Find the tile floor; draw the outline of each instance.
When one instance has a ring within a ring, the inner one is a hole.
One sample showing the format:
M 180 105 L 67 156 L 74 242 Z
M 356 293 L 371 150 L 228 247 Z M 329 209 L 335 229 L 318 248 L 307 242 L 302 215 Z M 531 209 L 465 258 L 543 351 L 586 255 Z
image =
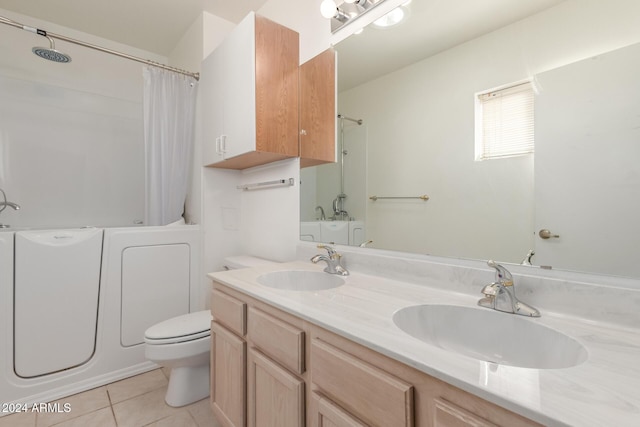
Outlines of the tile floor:
M 220 427 L 210 408 L 208 398 L 180 408 L 174 408 L 167 405 L 164 400 L 168 379 L 168 371 L 157 369 L 152 371 L 58 400 L 60 407 L 67 403 L 71 409 L 68 413 L 36 413 L 26 412 L 0 417 L 0 427 L 144 427 Z

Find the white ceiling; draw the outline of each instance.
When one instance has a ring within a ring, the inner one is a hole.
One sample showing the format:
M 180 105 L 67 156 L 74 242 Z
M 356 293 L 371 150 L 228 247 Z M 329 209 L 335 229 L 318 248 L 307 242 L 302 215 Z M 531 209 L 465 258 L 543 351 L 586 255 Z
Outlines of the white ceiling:
M 337 46 L 340 55 L 339 66 L 339 89 L 343 90 L 405 66 L 502 27 L 560 3 L 565 0 L 413 0 L 409 6 L 410 12 L 409 18 L 401 25 L 389 30 L 377 30 L 369 27 L 365 29 L 364 34 L 346 39 Z M 0 0 L 0 8 L 26 15 L 135 47 L 164 56 L 169 55 L 186 31 L 204 10 L 236 24 L 251 10 L 258 10 L 268 0 Z M 289 0 L 309 2 L 309 7 L 319 9 L 320 0 Z
M 197 18 L 203 10 L 235 23 L 239 22 L 249 11 L 258 9 L 268 0 L 0 0 L 0 8 L 54 23 L 165 56 L 169 55 L 180 39 Z M 20 23 L 30 25 L 29 21 Z

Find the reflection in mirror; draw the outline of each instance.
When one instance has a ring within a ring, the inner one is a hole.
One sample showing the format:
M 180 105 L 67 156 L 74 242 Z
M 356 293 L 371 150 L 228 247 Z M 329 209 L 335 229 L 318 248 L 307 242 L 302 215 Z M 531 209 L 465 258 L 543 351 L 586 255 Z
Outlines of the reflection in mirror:
M 364 121 L 360 126 L 347 121 L 338 132 L 338 146 L 345 154 L 343 210 L 363 225 L 362 241 L 372 240 L 370 247 L 461 258 L 494 259 L 517 264 L 527 260 L 537 266 L 640 278 L 640 268 L 634 248 L 640 236 L 639 211 L 640 159 L 640 98 L 631 95 L 639 93 L 640 57 L 640 30 L 633 17 L 640 13 L 640 3 L 633 0 L 502 1 L 465 2 L 456 0 L 448 2 L 412 1 L 408 21 L 392 29 L 380 30 L 371 27 L 337 45 L 339 70 L 338 113 Z M 530 81 L 534 89 L 535 153 L 480 161 L 475 160 L 477 95 L 524 81 Z M 331 214 L 333 201 L 340 193 L 340 164 L 302 169 L 301 220 L 314 224 L 318 205 Z M 417 196 L 426 194 L 430 199 L 368 199 L 372 196 Z

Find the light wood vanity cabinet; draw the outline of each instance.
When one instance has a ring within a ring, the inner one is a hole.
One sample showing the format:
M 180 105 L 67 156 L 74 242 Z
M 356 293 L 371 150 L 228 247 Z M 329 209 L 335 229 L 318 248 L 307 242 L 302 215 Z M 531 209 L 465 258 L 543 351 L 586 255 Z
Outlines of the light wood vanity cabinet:
M 214 282 L 212 338 L 211 401 L 214 412 L 225 426 L 278 427 L 298 426 L 321 427 L 360 427 L 367 426 L 390 427 L 437 427 L 540 426 L 536 423 L 354 342 L 218 283 Z M 238 331 L 247 330 L 246 336 L 231 332 L 224 325 L 232 325 Z M 239 317 L 246 320 L 246 330 L 239 321 Z
M 275 427 L 302 427 L 306 425 L 307 363 L 307 338 L 301 320 L 214 282 L 211 305 L 213 320 L 212 326 L 211 405 L 214 412 L 224 426 Z M 235 405 L 230 403 L 228 399 L 236 399 Z
M 299 155 L 298 139 L 299 117 L 299 36 L 297 32 L 251 12 L 203 62 L 200 94 L 203 104 L 203 139 L 204 143 L 203 162 L 205 166 L 233 169 L 243 169 Z

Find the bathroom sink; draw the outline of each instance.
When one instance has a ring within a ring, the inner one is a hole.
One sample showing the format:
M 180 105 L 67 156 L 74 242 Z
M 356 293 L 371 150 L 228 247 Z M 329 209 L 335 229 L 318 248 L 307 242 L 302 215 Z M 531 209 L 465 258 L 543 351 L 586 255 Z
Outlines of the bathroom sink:
M 402 308 L 393 315 L 393 321 L 400 329 L 413 337 L 426 343 L 450 351 L 483 361 L 524 368 L 547 369 L 567 368 L 581 364 L 587 359 L 587 350 L 574 339 L 550 328 L 539 324 L 533 319 L 487 309 L 447 305 L 419 305 Z
M 273 272 L 262 275 L 257 278 L 259 284 L 273 288 L 286 290 L 303 291 L 315 291 L 329 289 L 341 286 L 345 283 L 344 279 L 338 276 L 324 272 L 297 270 L 289 270 L 287 271 L 281 271 Z

